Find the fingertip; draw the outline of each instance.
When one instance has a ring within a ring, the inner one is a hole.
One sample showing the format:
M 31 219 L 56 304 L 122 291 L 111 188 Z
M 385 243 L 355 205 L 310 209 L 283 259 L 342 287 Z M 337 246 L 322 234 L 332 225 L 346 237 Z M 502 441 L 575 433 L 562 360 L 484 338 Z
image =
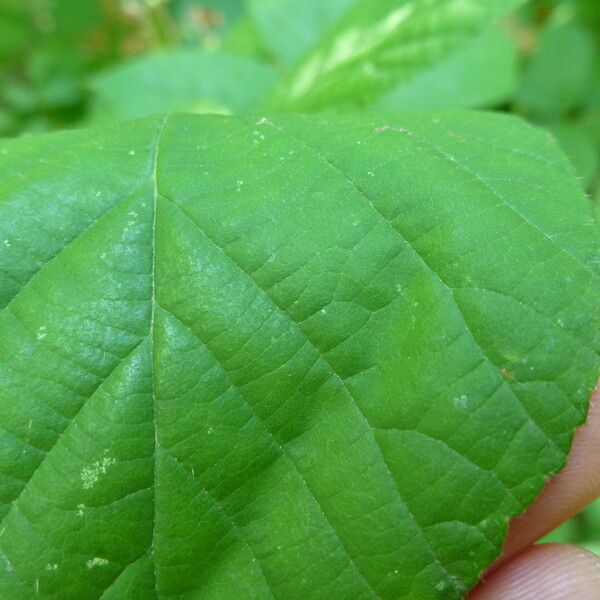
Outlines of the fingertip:
M 469 600 L 598 600 L 600 596 L 600 557 L 575 547 L 551 544 L 544 544 L 527 549 L 505 563 L 485 578 L 469 596 Z
M 522 515 L 513 519 L 499 564 L 532 544 L 541 537 L 583 509 L 587 505 L 597 499 L 600 493 L 600 386 L 592 396 L 587 422 L 576 433 L 567 466 L 560 474 L 551 480 L 531 507 Z M 596 600 L 600 599 L 599 594 Z

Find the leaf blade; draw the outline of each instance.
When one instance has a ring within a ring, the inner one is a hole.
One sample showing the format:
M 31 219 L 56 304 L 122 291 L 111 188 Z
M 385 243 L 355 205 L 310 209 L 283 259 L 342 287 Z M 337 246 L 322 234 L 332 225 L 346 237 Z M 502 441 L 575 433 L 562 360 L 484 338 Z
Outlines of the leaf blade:
M 228 590 L 256 597 L 387 597 L 460 598 L 500 548 L 507 518 L 530 502 L 550 474 L 562 467 L 574 428 L 581 422 L 598 369 L 598 236 L 567 161 L 545 134 L 533 132 L 514 119 L 465 113 L 407 114 L 356 119 L 274 116 L 267 119 L 173 116 L 166 121 L 157 153 L 158 120 L 125 125 L 102 138 L 107 161 L 123 169 L 121 187 L 135 191 L 75 240 L 0 314 L 0 399 L 11 431 L 50 452 L 45 462 L 32 450 L 16 465 L 10 459 L 24 447 L 8 435 L 0 435 L 3 484 L 12 476 L 29 481 L 24 492 L 5 486 L 2 499 L 9 511 L 0 536 L 0 549 L 13 570 L 0 574 L 2 590 L 92 598 L 122 590 L 131 597 L 183 595 L 219 598 Z M 81 169 L 29 174 L 36 184 L 25 196 L 17 183 L 2 191 L 0 212 L 15 202 L 53 210 L 35 198 L 89 179 L 87 190 L 110 185 L 86 158 L 98 152 L 97 132 L 40 138 L 40 152 L 89 136 L 86 147 L 75 149 Z M 19 142 L 2 142 L 9 156 L 20 162 Z M 73 210 L 69 194 L 59 197 L 59 210 Z M 49 218 L 46 226 L 58 233 L 62 221 Z M 40 225 L 21 221 L 21 231 Z M 551 205 L 561 201 L 560 218 Z M 63 414 L 41 419 L 53 409 Z M 10 346 L 27 350 L 14 356 Z

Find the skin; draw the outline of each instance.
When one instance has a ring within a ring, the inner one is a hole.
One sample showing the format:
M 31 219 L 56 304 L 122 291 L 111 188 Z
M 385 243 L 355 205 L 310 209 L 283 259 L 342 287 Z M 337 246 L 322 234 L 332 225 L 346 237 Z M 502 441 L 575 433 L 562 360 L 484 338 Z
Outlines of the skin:
M 576 514 L 600 496 L 600 387 L 593 395 L 588 422 L 576 433 L 569 461 L 564 470 L 549 482 L 534 504 L 522 515 L 514 519 L 509 526 L 509 533 L 502 556 L 482 578 L 481 582 L 469 596 L 467 600 L 600 600 L 600 557 L 573 546 L 552 544 L 533 545 L 537 540 Z

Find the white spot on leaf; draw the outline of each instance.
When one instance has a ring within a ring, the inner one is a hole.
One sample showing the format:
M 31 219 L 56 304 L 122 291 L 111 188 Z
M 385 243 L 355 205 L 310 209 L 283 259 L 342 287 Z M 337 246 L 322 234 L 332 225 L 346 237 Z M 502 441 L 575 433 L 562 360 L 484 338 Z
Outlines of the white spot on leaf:
M 101 566 L 105 566 L 109 564 L 109 562 L 106 558 L 100 557 L 94 557 L 86 562 L 86 566 L 88 569 L 92 569 L 92 568 Z
M 83 483 L 83 487 L 86 489 L 91 489 L 98 481 L 101 475 L 105 474 L 108 468 L 116 463 L 116 459 L 106 456 L 95 462 L 90 466 L 83 468 L 81 472 L 81 479 Z
M 465 394 L 460 396 L 454 398 L 454 404 L 456 408 L 460 410 L 464 410 L 467 409 L 468 405 L 468 398 Z

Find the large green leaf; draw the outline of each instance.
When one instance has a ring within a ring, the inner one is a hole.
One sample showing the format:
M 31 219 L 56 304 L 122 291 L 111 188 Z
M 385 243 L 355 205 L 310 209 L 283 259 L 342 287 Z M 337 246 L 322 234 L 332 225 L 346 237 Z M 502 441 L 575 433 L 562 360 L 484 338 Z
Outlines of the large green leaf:
M 388 118 L 231 117 L 186 115 L 122 125 L 115 129 L 57 134 L 0 144 L 0 382 L 0 562 L 0 598 L 90 599 L 214 598 L 459 599 L 499 552 L 509 516 L 520 512 L 564 463 L 574 428 L 582 422 L 598 370 L 600 295 L 598 231 L 584 196 L 552 139 L 512 118 L 477 114 L 420 112 Z
M 471 39 L 500 15 L 521 4 L 521 0 L 407 0 L 391 3 L 382 1 L 362 0 L 353 6 L 326 36 L 319 41 L 282 83 L 272 98 L 272 106 L 285 109 L 308 110 L 369 104 L 402 82 L 408 80 L 427 67 L 443 58 L 462 43 Z
M 97 121 L 107 121 L 137 118 L 161 112 L 183 110 L 199 112 L 236 111 L 254 107 L 262 103 L 277 79 L 276 72 L 254 59 L 218 52 L 208 52 L 196 49 L 177 49 L 154 54 L 128 61 L 110 69 L 95 77 L 91 84 L 93 96 L 93 118 Z

